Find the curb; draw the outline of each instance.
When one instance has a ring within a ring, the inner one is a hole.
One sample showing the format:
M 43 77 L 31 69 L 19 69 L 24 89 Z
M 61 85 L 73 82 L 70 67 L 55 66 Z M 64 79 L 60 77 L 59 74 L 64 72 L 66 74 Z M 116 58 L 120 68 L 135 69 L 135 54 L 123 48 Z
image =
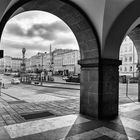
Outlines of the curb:
M 34 84 L 31 84 L 31 85 L 44 87 L 55 88 L 67 89 L 74 90 L 79 90 L 81 89 L 73 88 L 64 87 L 60 87 L 58 86 L 59 87 L 53 86 L 46 86 Z

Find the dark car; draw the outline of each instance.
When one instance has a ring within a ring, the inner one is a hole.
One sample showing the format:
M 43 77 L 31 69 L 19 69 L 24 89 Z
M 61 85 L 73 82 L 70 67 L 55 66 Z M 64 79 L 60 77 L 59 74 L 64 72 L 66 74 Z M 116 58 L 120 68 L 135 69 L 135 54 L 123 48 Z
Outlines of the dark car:
M 69 76 L 67 77 L 66 82 L 73 82 L 80 83 L 80 75 L 78 74 L 79 75 L 75 75 Z
M 122 75 L 124 76 L 119 76 L 119 82 L 122 83 L 126 83 L 127 82 L 127 78 L 126 75 Z
M 129 79 L 129 83 L 138 83 L 138 77 L 133 77 Z

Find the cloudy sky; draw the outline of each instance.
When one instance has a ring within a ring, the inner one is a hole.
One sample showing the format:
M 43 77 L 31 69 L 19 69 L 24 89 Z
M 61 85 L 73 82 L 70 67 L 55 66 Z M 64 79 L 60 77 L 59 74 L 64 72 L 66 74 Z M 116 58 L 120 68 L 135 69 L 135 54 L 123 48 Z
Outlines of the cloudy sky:
M 36 54 L 38 52 L 45 52 L 49 51 L 49 47 L 51 43 L 53 49 L 57 48 L 70 49 L 79 49 L 78 46 L 76 39 L 74 35 L 68 26 L 61 20 L 57 17 L 51 14 L 46 12 L 36 11 L 31 11 L 29 12 L 25 12 L 16 16 L 9 20 L 4 29 L 2 36 L 1 44 L 0 45 L 3 50 L 4 48 L 4 55 L 6 55 L 14 57 L 21 57 L 22 53 L 21 52 L 22 48 L 26 48 L 26 57 L 30 58 L 29 57 Z

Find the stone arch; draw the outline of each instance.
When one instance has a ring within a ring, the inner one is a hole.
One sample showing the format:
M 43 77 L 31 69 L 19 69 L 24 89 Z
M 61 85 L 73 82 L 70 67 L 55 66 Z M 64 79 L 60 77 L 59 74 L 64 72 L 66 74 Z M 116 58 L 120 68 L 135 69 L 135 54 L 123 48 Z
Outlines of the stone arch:
M 35 0 L 26 1 L 26 0 L 24 2 L 20 0 L 19 1 L 14 4 L 14 5 L 10 7 L 8 11 L 6 12 L 1 21 L 0 32 L 1 33 L 4 27 L 4 26 L 9 19 L 10 17 L 15 16 L 15 15 L 25 11 L 36 10 L 40 10 L 45 11 L 51 13 L 55 15 L 64 21 L 71 29 L 76 37 L 76 38 L 78 42 L 81 54 L 81 59 L 90 59 L 94 57 L 95 59 L 99 58 L 100 53 L 100 49 L 99 44 L 98 37 L 95 29 L 86 15 L 80 8 L 71 2 L 66 2 L 63 0 L 45 0 L 47 1 L 39 0 L 35 1 Z
M 55 15 L 61 19 L 70 27 L 74 34 L 76 38 L 79 45 L 81 57 L 81 61 L 80 59 L 79 63 L 81 66 L 81 82 L 80 87 L 81 85 L 80 92 L 80 112 L 87 115 L 91 116 L 98 117 L 100 116 L 99 105 L 98 96 L 99 96 L 98 92 L 99 84 L 99 70 L 98 68 L 100 56 L 100 46 L 99 39 L 93 24 L 89 20 L 87 15 L 76 5 L 72 2 L 67 2 L 64 0 L 19 0 L 14 3 L 14 4 L 9 6 L 9 8 L 5 13 L 0 23 L 0 36 L 6 23 L 9 19 L 10 18 L 24 11 L 37 10 L 45 11 L 51 13 Z
M 132 30 L 128 35 L 133 42 L 137 51 L 138 56 L 138 60 L 140 63 L 140 28 L 138 26 Z
M 136 27 L 140 24 L 140 20 L 139 19 L 140 15 L 139 4 L 140 6 L 140 1 L 136 0 L 129 3 L 116 18 L 114 22 L 113 22 L 103 43 L 101 55 L 102 59 L 109 59 L 110 66 L 107 66 L 111 68 L 108 70 L 111 72 L 107 73 L 109 72 L 100 72 L 107 76 L 103 79 L 110 79 L 105 81 L 107 81 L 107 83 L 102 86 L 109 88 L 110 88 L 110 90 L 107 91 L 113 91 L 111 95 L 109 96 L 113 96 L 108 101 L 110 105 L 110 107 L 112 103 L 112 108 L 116 108 L 116 113 L 118 110 L 118 108 L 117 107 L 119 103 L 118 100 L 119 96 L 118 92 L 119 86 L 119 81 L 117 77 L 119 77 L 118 66 L 122 63 L 120 62 L 119 61 L 119 52 L 121 44 L 126 35 L 130 34 L 129 35 L 129 36 L 133 41 L 136 46 L 136 40 L 134 39 L 134 35 L 131 35 L 137 32 L 137 29 L 133 30 Z M 139 80 L 139 84 L 138 99 L 140 102 L 140 77 Z M 136 47 L 139 56 L 140 45 L 139 47 Z M 113 105 L 112 101 L 111 100 L 113 99 L 115 103 Z M 114 65 L 111 61 L 111 60 L 115 61 Z M 138 33 L 135 37 L 137 36 L 138 38 Z M 113 88 L 111 89 L 111 85 Z M 104 100 L 107 98 L 105 97 L 103 98 L 105 98 Z M 111 64 L 111 62 L 112 63 L 112 67 Z M 105 67 L 104 70 L 106 67 L 105 65 Z M 112 71 L 110 71 L 111 70 L 112 68 Z M 138 46 L 138 42 L 137 45 Z M 107 78 L 108 77 L 110 78 Z M 112 82 L 109 82 L 110 81 Z M 115 81 L 117 82 L 114 82 Z
M 138 79 L 138 100 L 140 103 L 140 29 L 139 24 L 137 27 L 132 30 L 129 34 L 129 36 L 133 42 L 137 51 L 138 58 L 138 62 L 137 66 L 139 74 L 138 77 L 139 81 Z
M 102 57 L 107 58 L 115 59 L 119 59 L 119 52 L 121 44 L 126 35 L 130 33 L 140 22 L 138 19 L 140 15 L 140 12 L 139 7 L 140 1 L 136 0 L 136 1 L 131 2 L 127 7 L 123 9 L 123 10 L 116 19 L 113 23 L 111 27 L 105 40 L 102 53 Z M 115 53 L 110 53 L 110 52 L 114 52 Z

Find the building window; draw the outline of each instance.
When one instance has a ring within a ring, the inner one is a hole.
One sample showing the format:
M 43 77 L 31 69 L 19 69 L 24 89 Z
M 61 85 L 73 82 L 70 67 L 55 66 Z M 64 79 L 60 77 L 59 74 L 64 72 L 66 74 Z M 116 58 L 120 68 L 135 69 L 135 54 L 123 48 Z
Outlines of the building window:
M 125 57 L 125 62 L 127 62 L 127 57 Z
M 120 71 L 122 71 L 122 67 L 120 67 Z
M 129 60 L 131 63 L 132 61 L 132 57 L 130 55 Z
M 127 46 L 125 46 L 125 52 L 127 52 Z
M 132 71 L 132 66 L 130 66 L 130 71 Z
M 126 66 L 124 70 L 127 71 L 127 67 Z

